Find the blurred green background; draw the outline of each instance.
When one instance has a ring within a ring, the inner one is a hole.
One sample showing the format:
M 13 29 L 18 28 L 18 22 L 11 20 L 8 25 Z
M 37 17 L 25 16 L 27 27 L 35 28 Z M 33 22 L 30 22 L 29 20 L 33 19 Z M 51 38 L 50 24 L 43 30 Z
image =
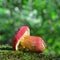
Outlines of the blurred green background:
M 47 54 L 51 53 L 52 54 L 60 54 L 60 0 L 0 0 L 0 44 L 10 44 L 11 41 L 16 32 L 21 26 L 25 25 L 29 26 L 29 27 L 31 31 L 31 35 L 41 36 L 46 43 L 47 46 L 45 51 L 43 51 Z

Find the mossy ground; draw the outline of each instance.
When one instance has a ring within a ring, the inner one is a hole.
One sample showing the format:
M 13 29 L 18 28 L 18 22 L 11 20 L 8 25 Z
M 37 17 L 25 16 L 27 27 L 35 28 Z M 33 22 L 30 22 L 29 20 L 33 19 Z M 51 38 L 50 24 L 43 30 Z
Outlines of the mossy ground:
M 25 51 L 14 51 L 11 46 L 7 45 L 0 45 L 0 60 L 60 60 L 59 56 L 55 55 L 47 54 L 41 53 L 37 53 L 29 51 L 23 50 Z

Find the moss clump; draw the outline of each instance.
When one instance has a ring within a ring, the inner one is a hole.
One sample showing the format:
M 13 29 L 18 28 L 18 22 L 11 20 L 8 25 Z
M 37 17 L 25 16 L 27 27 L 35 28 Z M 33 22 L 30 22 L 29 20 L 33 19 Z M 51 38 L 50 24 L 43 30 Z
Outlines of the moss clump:
M 60 60 L 59 56 L 60 58 L 60 56 L 51 54 L 38 53 L 27 51 L 26 50 L 22 51 L 16 51 L 12 50 L 12 47 L 7 45 L 2 45 L 0 48 L 0 59 L 3 60 Z

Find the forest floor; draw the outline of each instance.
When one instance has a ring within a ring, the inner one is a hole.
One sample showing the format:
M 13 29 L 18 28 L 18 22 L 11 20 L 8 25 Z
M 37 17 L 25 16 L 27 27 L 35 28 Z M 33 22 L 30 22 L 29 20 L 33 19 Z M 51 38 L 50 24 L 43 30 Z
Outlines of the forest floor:
M 42 53 L 37 53 L 29 51 L 23 50 L 25 51 L 14 51 L 11 46 L 7 45 L 0 45 L 0 60 L 60 60 L 60 55 L 57 56 L 57 55 L 46 54 Z

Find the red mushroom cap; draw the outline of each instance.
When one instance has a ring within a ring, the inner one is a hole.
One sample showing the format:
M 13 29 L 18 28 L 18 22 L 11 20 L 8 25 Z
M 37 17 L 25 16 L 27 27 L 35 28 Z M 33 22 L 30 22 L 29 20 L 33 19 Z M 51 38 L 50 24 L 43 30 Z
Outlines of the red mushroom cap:
M 13 39 L 12 44 L 12 46 L 14 50 L 18 50 L 18 47 L 21 41 L 22 40 L 23 40 L 25 36 L 29 36 L 30 34 L 30 30 L 28 26 L 22 26 L 17 32 Z

